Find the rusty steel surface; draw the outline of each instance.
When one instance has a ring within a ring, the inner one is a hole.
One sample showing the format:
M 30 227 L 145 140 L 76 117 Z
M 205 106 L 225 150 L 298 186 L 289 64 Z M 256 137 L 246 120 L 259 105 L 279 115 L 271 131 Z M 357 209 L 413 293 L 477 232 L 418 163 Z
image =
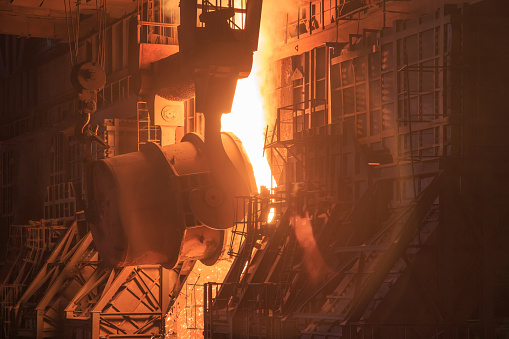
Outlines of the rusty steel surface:
M 217 208 L 218 204 L 233 206 L 233 201 L 222 201 L 227 197 L 248 193 L 255 188 L 251 164 L 245 155 L 238 139 L 230 134 L 222 134 L 223 144 L 227 155 L 241 181 L 236 180 L 236 186 L 226 186 L 231 191 L 224 193 L 225 187 L 218 188 L 217 177 L 211 170 L 213 161 L 207 152 L 203 142 L 198 135 L 188 134 L 177 144 L 161 147 L 154 144 L 148 144 L 139 151 L 99 161 L 94 164 L 93 173 L 94 199 L 95 216 L 91 226 L 95 244 L 103 260 L 111 266 L 124 266 L 148 264 L 160 264 L 168 268 L 174 267 L 180 257 L 196 260 L 199 259 L 209 265 L 216 261 L 222 250 L 224 242 L 224 229 L 233 226 L 233 219 L 226 219 L 221 216 L 222 210 Z M 198 205 L 193 199 L 204 199 L 199 203 L 208 206 L 206 218 L 200 218 L 195 211 Z M 227 223 L 213 229 L 205 222 L 207 218 L 214 221 Z

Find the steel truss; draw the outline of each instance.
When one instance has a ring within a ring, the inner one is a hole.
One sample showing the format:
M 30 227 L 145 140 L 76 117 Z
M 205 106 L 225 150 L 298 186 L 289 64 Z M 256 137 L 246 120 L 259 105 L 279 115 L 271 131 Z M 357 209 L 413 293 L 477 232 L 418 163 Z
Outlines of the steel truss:
M 150 337 L 164 333 L 164 319 L 170 303 L 170 295 L 175 285 L 170 286 L 170 279 L 178 276 L 177 272 L 167 270 L 158 265 L 134 266 L 123 268 L 109 268 L 102 264 L 93 246 L 91 232 L 80 238 L 75 221 L 67 231 L 30 284 L 18 299 L 13 309 L 14 326 L 13 335 L 17 337 L 29 337 L 42 338 L 63 335 L 68 338 L 91 335 L 95 338 L 134 337 Z

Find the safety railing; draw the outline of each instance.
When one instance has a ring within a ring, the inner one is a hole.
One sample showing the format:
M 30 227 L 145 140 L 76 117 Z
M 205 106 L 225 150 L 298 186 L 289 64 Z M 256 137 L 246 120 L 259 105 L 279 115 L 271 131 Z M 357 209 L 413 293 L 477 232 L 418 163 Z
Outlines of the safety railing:
M 328 124 L 328 119 L 327 100 L 323 99 L 312 99 L 310 100 L 294 104 L 278 108 L 276 120 L 270 143 L 292 139 L 301 132 L 317 127 L 319 128 Z
M 305 5 L 297 7 L 293 7 L 293 12 L 288 12 L 280 24 L 277 32 L 280 43 L 285 44 L 292 41 L 307 37 L 317 31 L 322 30 L 337 25 L 339 22 L 347 20 L 360 20 L 369 8 L 376 7 L 384 8 L 385 0 L 319 0 L 317 1 L 311 1 Z
M 273 321 L 274 311 L 272 303 L 277 288 L 277 284 L 272 282 L 262 283 L 250 283 L 245 286 L 246 290 L 243 299 L 243 308 L 244 316 L 236 318 L 234 303 L 239 301 L 231 294 L 227 300 L 219 300 L 220 289 L 224 288 L 233 287 L 237 283 L 215 283 L 211 282 L 204 285 L 204 308 L 203 312 L 204 316 L 204 338 L 215 338 L 217 333 L 232 333 L 234 337 L 269 337 L 274 330 L 275 322 Z M 235 287 L 231 290 L 235 291 Z
M 180 22 L 178 1 L 174 0 L 168 0 L 164 1 L 156 0 L 138 0 L 138 42 L 141 43 L 160 44 L 171 45 L 178 45 L 178 35 L 177 28 Z
M 245 25 L 246 11 L 246 6 L 247 0 L 202 0 L 198 2 L 198 8 L 202 13 L 219 10 L 226 9 L 233 9 L 234 14 L 228 21 L 230 28 L 235 29 L 244 29 Z
M 135 94 L 131 93 L 132 85 L 132 76 L 130 75 L 105 85 L 102 89 L 98 91 L 97 98 L 97 109 L 104 108 L 112 104 L 114 104 L 130 98 Z

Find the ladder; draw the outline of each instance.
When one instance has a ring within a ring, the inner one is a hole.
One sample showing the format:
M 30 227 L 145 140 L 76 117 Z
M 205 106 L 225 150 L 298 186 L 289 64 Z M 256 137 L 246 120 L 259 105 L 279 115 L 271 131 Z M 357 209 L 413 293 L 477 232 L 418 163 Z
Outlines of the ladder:
M 140 145 L 152 142 L 160 145 L 161 143 L 160 138 L 161 134 L 159 126 L 154 126 L 152 123 L 147 103 L 142 101 L 137 101 L 137 118 L 138 140 L 138 152 L 140 148 Z

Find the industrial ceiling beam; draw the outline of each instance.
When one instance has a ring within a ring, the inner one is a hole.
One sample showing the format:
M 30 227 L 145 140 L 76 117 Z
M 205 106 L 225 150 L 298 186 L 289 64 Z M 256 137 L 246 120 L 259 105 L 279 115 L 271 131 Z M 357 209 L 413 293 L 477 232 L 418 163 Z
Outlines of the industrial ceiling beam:
M 26 1 L 14 1 L 9 2 L 5 1 L 0 1 L 0 34 L 29 37 L 55 39 L 64 42 L 68 41 L 68 34 L 66 24 L 66 13 L 76 18 L 76 2 L 71 2 L 66 8 L 63 1 L 34 1 L 30 0 Z M 95 2 L 83 2 L 80 6 L 81 21 L 80 26 L 80 37 L 86 36 L 98 29 L 96 14 L 98 9 Z M 137 3 L 129 0 L 117 0 L 115 1 L 109 1 L 106 10 L 108 19 L 118 19 L 135 12 L 137 7 Z M 102 10 L 101 6 L 98 10 Z
M 0 34 L 21 36 L 42 38 L 62 40 L 62 39 L 66 38 L 66 34 L 65 18 L 45 17 L 29 16 L 21 15 L 11 12 L 0 11 Z

